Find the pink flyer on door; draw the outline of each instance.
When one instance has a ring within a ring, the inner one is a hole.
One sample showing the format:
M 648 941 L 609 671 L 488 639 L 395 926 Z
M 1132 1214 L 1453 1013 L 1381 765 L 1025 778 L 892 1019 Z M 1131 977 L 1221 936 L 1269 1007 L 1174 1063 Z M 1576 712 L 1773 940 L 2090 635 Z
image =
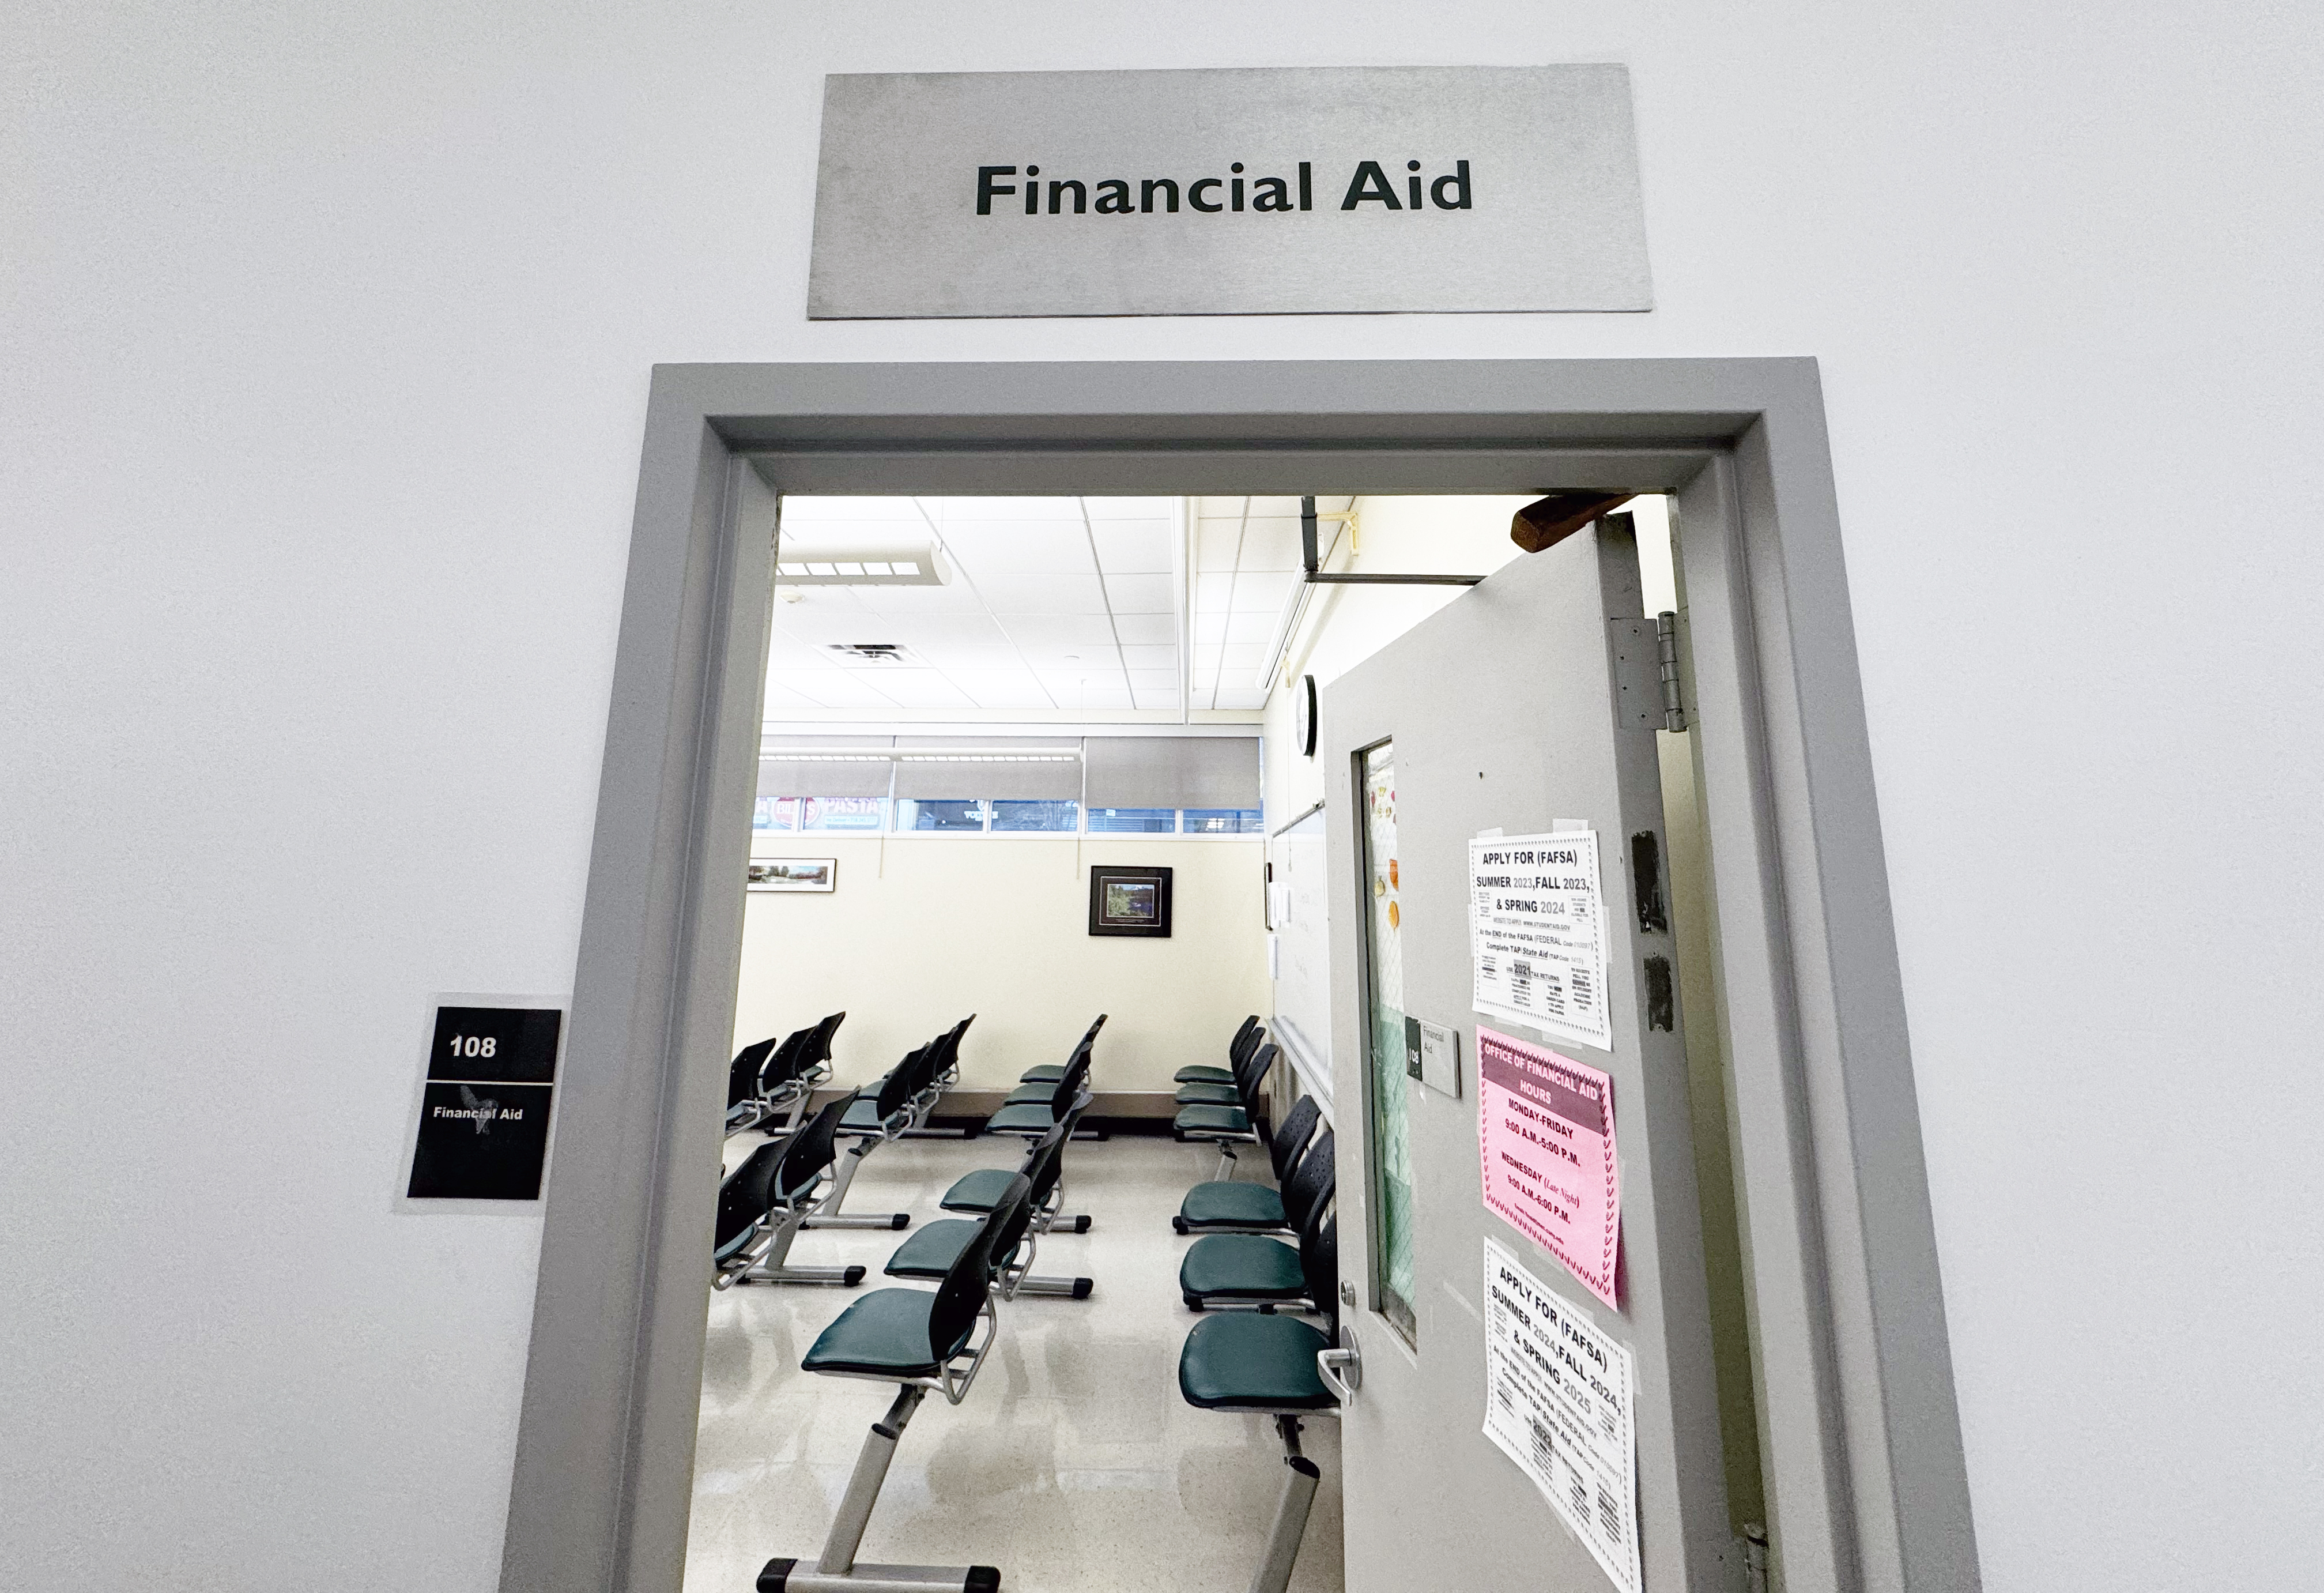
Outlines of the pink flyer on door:
M 1476 1033 L 1484 1204 L 1559 1259 L 1578 1280 L 1609 1306 L 1618 1309 L 1616 1278 L 1619 1201 L 1610 1078 L 1607 1074 L 1540 1046 L 1478 1025 Z

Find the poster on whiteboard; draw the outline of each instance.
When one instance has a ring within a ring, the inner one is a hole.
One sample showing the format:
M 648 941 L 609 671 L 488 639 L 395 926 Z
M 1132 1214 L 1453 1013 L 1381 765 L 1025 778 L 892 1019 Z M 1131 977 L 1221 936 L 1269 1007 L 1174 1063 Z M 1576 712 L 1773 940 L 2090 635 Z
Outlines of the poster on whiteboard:
M 1579 829 L 1542 835 L 1479 838 L 1470 841 L 1471 927 L 1473 1008 L 1481 1014 L 1529 1027 L 1602 1050 L 1612 1049 L 1606 986 L 1609 956 L 1596 831 Z
M 1553 1292 L 1489 1236 L 1484 1239 L 1485 1436 L 1517 1463 L 1622 1593 L 1642 1593 L 1637 1505 L 1636 1367 L 1630 1349 L 1605 1335 L 1576 1307 Z

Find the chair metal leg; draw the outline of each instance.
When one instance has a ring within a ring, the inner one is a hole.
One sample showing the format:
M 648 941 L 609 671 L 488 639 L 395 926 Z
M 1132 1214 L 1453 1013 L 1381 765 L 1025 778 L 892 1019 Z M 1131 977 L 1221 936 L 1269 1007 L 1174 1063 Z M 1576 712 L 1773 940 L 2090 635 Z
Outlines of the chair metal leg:
M 798 1234 L 806 1222 L 795 1215 L 787 1218 L 776 1230 L 764 1252 L 752 1265 L 733 1278 L 736 1284 L 768 1283 L 828 1283 L 852 1287 L 860 1283 L 868 1271 L 862 1264 L 834 1267 L 787 1265 L 787 1257 Z
M 842 1160 L 833 1190 L 816 1214 L 808 1218 L 804 1226 L 813 1228 L 835 1228 L 900 1230 L 909 1226 L 909 1214 L 901 1212 L 875 1215 L 838 1215 L 858 1169 L 870 1150 L 885 1141 L 864 1138 L 850 1148 Z
M 1287 1473 L 1265 1553 L 1250 1586 L 1250 1593 L 1285 1593 L 1299 1551 L 1320 1479 L 1319 1468 L 1300 1453 L 1300 1423 L 1297 1417 L 1283 1413 L 1275 1419 L 1283 1440 Z
M 964 1593 L 998 1593 L 1001 1579 L 995 1567 L 938 1567 L 859 1564 L 855 1556 L 903 1431 L 927 1391 L 919 1385 L 905 1385 L 884 1418 L 871 1428 L 818 1561 L 808 1570 L 794 1559 L 770 1560 L 756 1581 L 761 1593 L 923 1593 L 929 1588 L 954 1588 Z
M 1094 1286 L 1092 1278 L 1044 1275 L 1029 1275 L 1018 1282 L 1014 1293 L 1082 1299 L 1088 1299 Z

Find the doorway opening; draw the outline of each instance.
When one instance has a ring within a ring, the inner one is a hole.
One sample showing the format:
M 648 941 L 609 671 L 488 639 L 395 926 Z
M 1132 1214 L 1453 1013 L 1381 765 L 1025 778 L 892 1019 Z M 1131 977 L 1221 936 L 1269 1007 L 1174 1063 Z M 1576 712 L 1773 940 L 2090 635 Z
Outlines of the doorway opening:
M 1029 1245 L 1056 1289 L 1010 1292 L 978 1384 L 956 1408 L 926 1411 L 893 1449 L 857 1550 L 866 1561 L 997 1566 L 1014 1586 L 1111 1588 L 1125 1563 L 1167 1565 L 1186 1586 L 1243 1586 L 1269 1553 L 1281 1461 L 1269 1418 L 1195 1409 L 1176 1384 L 1189 1329 L 1211 1313 L 1260 1310 L 1317 1321 L 1337 1302 L 1185 1294 L 1206 1265 L 1296 1271 L 1301 1234 L 1176 1232 L 1197 1183 L 1255 1199 L 1291 1185 L 1249 1149 L 1215 1181 L 1212 1142 L 1173 1131 L 1188 1093 L 1234 1093 L 1176 1075 L 1228 1065 L 1248 1018 L 1272 1053 L 1249 1116 L 1261 1142 L 1303 1113 L 1333 1133 L 1370 1195 L 1370 1254 L 1333 1253 L 1341 1276 L 1370 1279 L 1375 1311 L 1410 1341 L 1415 1206 L 1477 1199 L 1442 1172 L 1417 1191 L 1406 1141 L 1402 1000 L 1376 951 L 1397 944 L 1394 901 L 1367 903 L 1365 1002 L 1394 1016 L 1390 1042 L 1368 1043 L 1352 1115 L 1336 1106 L 1329 907 L 1317 874 L 1324 785 L 1300 719 L 1312 696 L 1467 594 L 1463 586 L 1308 583 L 1301 533 L 1316 530 L 1320 573 L 1486 576 L 1526 556 L 1509 535 L 1524 495 L 785 496 L 781 498 L 724 1144 L 723 1257 L 708 1300 L 685 1580 L 689 1590 L 748 1586 L 778 1554 L 814 1560 L 846 1514 L 866 1433 L 894 1390 L 803 1371 L 821 1337 L 868 1291 L 936 1284 L 911 1258 L 967 1223 L 944 1202 L 965 1181 L 1016 1167 L 1031 1144 L 987 1126 L 1047 1098 L 1035 1074 L 1089 1045 L 1091 1098 L 1063 1147 L 1061 1218 Z M 1694 941 L 1679 960 L 1705 1042 L 1691 1060 L 1728 1471 L 1737 1529 L 1765 1518 L 1709 957 L 1692 784 L 1670 797 L 1673 902 Z M 731 1192 L 849 1098 L 867 1126 L 834 1140 L 816 1212 L 788 1232 L 779 1214 L 737 1243 Z M 1286 1585 L 1317 1591 L 1345 1587 L 1337 1422 L 1309 1417 L 1300 1437 L 1318 1478 Z M 1093 900 L 1128 870 L 1166 874 L 1172 917 L 1162 937 L 1099 935 Z M 869 1132 L 867 1104 L 883 1079 L 966 1021 L 950 1060 L 883 1138 Z M 1678 607 L 1665 498 L 1631 500 L 1646 589 L 1665 612 Z M 1660 732 L 1667 770 L 1691 779 L 1684 729 Z M 1337 1211 L 1324 1184 L 1308 1243 Z

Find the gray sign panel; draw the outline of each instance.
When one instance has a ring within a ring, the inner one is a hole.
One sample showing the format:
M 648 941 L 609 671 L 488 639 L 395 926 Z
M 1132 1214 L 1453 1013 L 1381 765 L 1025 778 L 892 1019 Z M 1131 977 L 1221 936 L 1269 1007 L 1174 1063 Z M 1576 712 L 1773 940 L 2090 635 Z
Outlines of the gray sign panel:
M 826 79 L 808 310 L 810 319 L 1466 311 L 1645 310 L 1652 307 L 1628 74 L 1618 64 L 1521 68 L 1331 69 L 835 75 Z

